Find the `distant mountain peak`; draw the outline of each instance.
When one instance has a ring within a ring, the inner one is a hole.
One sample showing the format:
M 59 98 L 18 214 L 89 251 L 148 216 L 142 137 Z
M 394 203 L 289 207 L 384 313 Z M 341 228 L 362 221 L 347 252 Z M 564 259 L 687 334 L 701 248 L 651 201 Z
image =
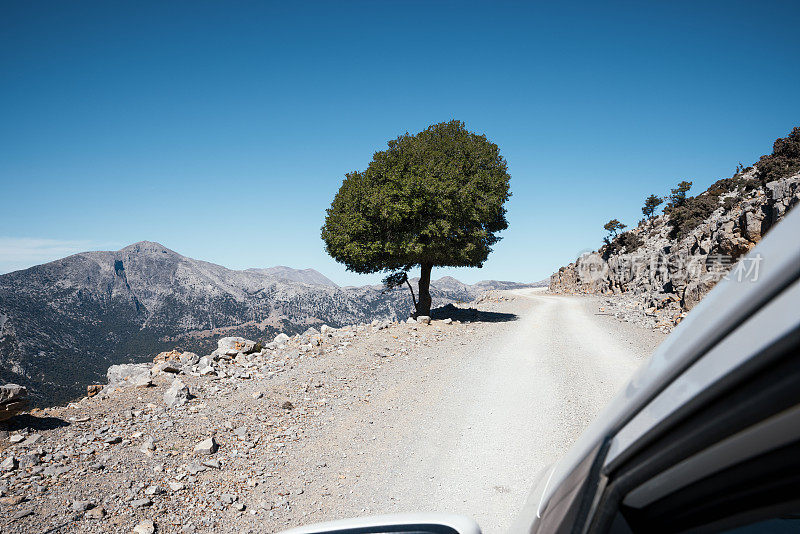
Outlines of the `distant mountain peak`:
M 118 252 L 135 253 L 166 253 L 168 254 L 181 255 L 157 242 L 149 241 L 140 241 L 127 246 L 119 250 Z

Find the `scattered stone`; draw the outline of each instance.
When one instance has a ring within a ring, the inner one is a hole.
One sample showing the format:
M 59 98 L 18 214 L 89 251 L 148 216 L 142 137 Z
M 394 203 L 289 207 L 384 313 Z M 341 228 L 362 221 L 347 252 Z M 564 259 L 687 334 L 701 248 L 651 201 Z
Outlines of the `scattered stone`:
M 258 391 L 260 392 L 255 392 L 251 395 L 253 399 L 257 400 L 262 398 L 263 396 L 263 392 Z
M 24 496 L 18 495 L 2 497 L 0 499 L 0 504 L 12 506 L 15 506 L 25 501 Z
M 104 508 L 100 507 L 94 507 L 87 511 L 84 516 L 89 519 L 101 519 L 105 516 L 106 512 Z
M 110 445 L 113 444 L 118 444 L 122 442 L 122 438 L 119 436 L 113 436 L 103 440 L 104 442 L 105 443 Z
M 156 530 L 155 524 L 152 520 L 144 520 L 137 524 L 133 529 L 133 534 L 154 534 Z
M 145 494 L 149 496 L 152 496 L 161 494 L 165 491 L 158 486 L 154 485 L 149 485 L 145 490 Z
M 218 445 L 216 442 L 214 436 L 206 439 L 195 445 L 194 449 L 194 453 L 200 455 L 210 455 L 216 453 L 218 449 Z
M 172 481 L 168 483 L 169 488 L 173 491 L 175 492 L 183 490 L 185 487 L 184 483 L 173 481 Z
M 446 318 L 441 322 L 448 325 L 453 323 L 453 319 L 451 318 Z
M 202 462 L 203 466 L 215 469 L 221 469 L 221 464 L 219 460 L 217 459 L 210 459 Z
M 18 461 L 12 455 L 3 461 L 0 465 L 0 471 L 4 472 L 8 472 L 13 471 L 18 467 Z
M 76 512 L 84 512 L 94 507 L 94 503 L 90 501 L 73 501 L 72 506 L 72 510 Z
M 152 501 L 148 498 L 144 498 L 146 499 L 140 499 L 134 500 L 130 502 L 131 506 L 135 508 L 139 508 L 146 507 L 152 505 Z
M 291 410 L 295 407 L 294 406 L 292 402 L 287 400 L 288 401 L 283 402 L 281 406 L 282 409 L 287 410 Z
M 101 392 L 104 386 L 100 384 L 92 384 L 87 386 L 87 397 L 93 397 L 97 395 L 97 394 Z
M 150 453 L 156 449 L 154 441 L 152 437 L 148 436 L 146 440 L 144 441 L 140 450 L 141 452 L 146 453 L 150 452 Z
M 186 467 L 186 471 L 192 475 L 195 475 L 206 470 L 205 467 L 204 467 L 199 464 L 195 462 L 193 462 Z
M 417 322 L 423 324 L 430 324 L 431 320 L 430 316 L 422 315 L 417 317 Z
M 26 447 L 30 447 L 40 442 L 42 438 L 43 437 L 39 434 L 32 434 L 26 438 L 21 444 L 21 446 Z
M 11 436 L 10 436 L 9 440 L 11 444 L 16 444 L 21 442 L 25 440 L 26 438 L 27 437 L 21 434 L 15 434 Z
M 31 510 L 23 510 L 17 512 L 11 516 L 12 521 L 13 520 L 18 520 L 28 516 L 33 515 L 33 511 Z

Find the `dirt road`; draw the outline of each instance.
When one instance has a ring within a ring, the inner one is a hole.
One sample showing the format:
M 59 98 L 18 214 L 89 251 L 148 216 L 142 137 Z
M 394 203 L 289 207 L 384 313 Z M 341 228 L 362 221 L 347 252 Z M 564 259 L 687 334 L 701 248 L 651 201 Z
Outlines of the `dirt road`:
M 296 498 L 290 525 L 365 514 L 413 511 L 443 511 L 473 516 L 487 534 L 503 532 L 510 526 L 540 470 L 560 456 L 664 337 L 604 315 L 592 299 L 550 295 L 534 290 L 517 291 L 514 301 L 497 303 L 496 314 L 475 323 L 470 336 L 441 341 L 408 358 L 384 367 L 368 390 L 368 402 L 342 410 L 321 431 L 293 450 L 287 467 L 302 477 L 314 476 L 306 498 Z

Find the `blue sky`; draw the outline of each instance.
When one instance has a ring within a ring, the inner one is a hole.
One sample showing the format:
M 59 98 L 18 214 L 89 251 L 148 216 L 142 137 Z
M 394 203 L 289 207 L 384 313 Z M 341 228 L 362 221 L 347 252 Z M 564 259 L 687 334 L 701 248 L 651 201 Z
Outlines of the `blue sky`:
M 498 144 L 510 167 L 513 197 L 508 206 L 510 227 L 482 269 L 437 270 L 471 282 L 486 278 L 537 281 L 602 241 L 602 224 L 614 217 L 635 226 L 648 193 L 664 194 L 681 179 L 694 180 L 696 192 L 771 150 L 772 142 L 800 124 L 799 2 L 624 2 L 620 3 L 388 2 L 9 2 L 0 6 L 0 273 L 89 249 L 116 249 L 139 240 L 155 240 L 185 255 L 237 268 L 283 265 L 315 268 L 341 284 L 371 283 L 381 277 L 350 274 L 326 255 L 319 235 L 324 213 L 347 171 L 365 168 L 374 152 L 401 133 L 456 117 Z

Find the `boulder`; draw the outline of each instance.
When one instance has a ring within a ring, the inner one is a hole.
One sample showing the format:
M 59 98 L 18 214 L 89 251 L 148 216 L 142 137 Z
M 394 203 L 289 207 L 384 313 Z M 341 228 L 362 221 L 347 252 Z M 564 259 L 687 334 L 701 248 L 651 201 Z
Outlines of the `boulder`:
M 186 351 L 182 353 L 179 358 L 180 362 L 185 365 L 196 365 L 200 358 L 196 353 Z
M 177 361 L 173 360 L 168 360 L 170 361 L 165 362 L 162 368 L 162 372 L 176 374 L 180 373 L 182 369 L 182 364 Z
M 274 342 L 278 345 L 282 345 L 289 341 L 290 337 L 284 333 L 280 333 L 274 338 Z
M 101 384 L 92 384 L 87 386 L 87 397 L 93 397 L 102 391 L 102 390 L 104 386 Z
M 171 360 L 179 360 L 182 353 L 177 350 L 171 350 L 173 351 L 168 351 L 160 353 L 153 359 L 153 363 L 161 362 L 165 362 Z
M 417 317 L 417 322 L 419 323 L 426 324 L 430 324 L 431 320 L 431 316 L 429 316 L 422 315 Z
M 164 393 L 163 398 L 166 405 L 170 407 L 185 405 L 189 398 L 189 388 L 177 377 L 172 383 L 169 389 Z
M 12 384 L 6 384 L 0 387 L 0 421 L 4 421 L 19 413 L 28 407 L 28 396 L 27 389 L 23 386 Z
M 150 376 L 150 366 L 147 364 L 121 364 L 119 365 L 113 365 L 108 368 L 107 377 L 109 385 L 122 385 L 124 381 L 128 383 L 123 385 L 137 385 L 139 381 L 145 379 L 149 382 Z
M 240 337 L 225 337 L 218 340 L 218 351 L 223 354 L 225 354 L 231 351 L 246 353 L 252 352 L 257 342 Z

